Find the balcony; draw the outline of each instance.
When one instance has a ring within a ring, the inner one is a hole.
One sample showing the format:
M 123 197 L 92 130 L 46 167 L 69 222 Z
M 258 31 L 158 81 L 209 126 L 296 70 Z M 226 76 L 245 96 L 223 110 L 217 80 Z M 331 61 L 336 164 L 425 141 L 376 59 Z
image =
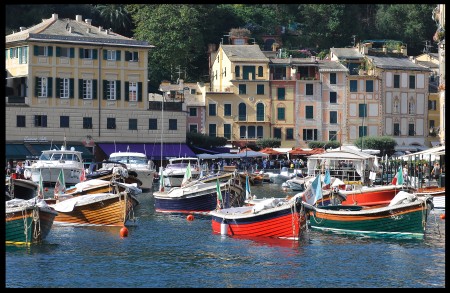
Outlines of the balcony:
M 6 105 L 11 106 L 29 106 L 29 100 L 27 97 L 15 96 L 6 96 Z

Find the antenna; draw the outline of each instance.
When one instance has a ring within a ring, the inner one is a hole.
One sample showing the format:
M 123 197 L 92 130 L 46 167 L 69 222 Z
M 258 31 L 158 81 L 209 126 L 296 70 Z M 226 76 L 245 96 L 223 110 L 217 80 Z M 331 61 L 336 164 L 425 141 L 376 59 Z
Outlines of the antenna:
M 430 49 L 432 46 L 431 47 L 430 42 L 431 41 L 427 40 L 425 42 L 425 48 L 423 49 L 423 53 L 427 53 L 426 54 L 430 53 Z

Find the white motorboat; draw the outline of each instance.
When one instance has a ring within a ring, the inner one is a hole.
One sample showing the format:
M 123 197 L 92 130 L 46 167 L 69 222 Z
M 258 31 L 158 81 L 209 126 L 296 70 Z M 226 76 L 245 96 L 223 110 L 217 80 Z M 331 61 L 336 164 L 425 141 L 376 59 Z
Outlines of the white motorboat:
M 138 152 L 115 152 L 110 154 L 109 161 L 113 162 L 117 162 L 125 164 L 129 172 L 132 171 L 136 172 L 138 179 L 142 182 L 141 189 L 146 190 L 151 190 L 153 186 L 154 176 L 155 178 L 156 169 L 153 161 L 147 158 L 146 154 Z M 114 167 L 112 163 L 107 163 L 102 166 L 103 169 L 108 169 Z
M 191 179 L 197 179 L 200 174 L 200 162 L 199 158 L 195 157 L 181 157 L 169 159 L 169 162 L 165 168 L 163 172 L 165 186 L 176 187 L 180 187 L 188 166 L 190 163 Z
M 31 180 L 38 183 L 42 173 L 42 179 L 44 184 L 55 184 L 62 169 L 64 175 L 65 185 L 72 185 L 80 182 L 80 176 L 82 175 L 84 167 L 81 151 L 76 151 L 74 147 L 71 147 L 68 151 L 65 146 L 62 146 L 60 150 L 56 149 L 48 150 L 43 150 L 41 155 L 37 161 L 31 164 L 31 166 L 25 166 L 25 170 L 31 170 Z

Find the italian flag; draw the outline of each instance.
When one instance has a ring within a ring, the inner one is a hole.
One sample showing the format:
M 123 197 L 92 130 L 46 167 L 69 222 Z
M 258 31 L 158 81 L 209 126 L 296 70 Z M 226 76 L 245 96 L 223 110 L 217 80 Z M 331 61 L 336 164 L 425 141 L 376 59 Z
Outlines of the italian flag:
M 393 185 L 402 185 L 403 183 L 403 175 L 402 166 L 400 165 L 398 169 L 398 171 L 394 178 L 393 179 L 391 183 Z
M 66 187 L 65 182 L 63 169 L 62 171 L 62 168 L 57 179 L 54 189 L 54 195 L 57 196 L 62 194 L 66 191 Z
M 159 180 L 159 190 L 160 192 L 164 192 L 164 179 L 163 172 L 163 168 L 161 165 L 160 169 Z
M 223 201 L 221 191 L 219 179 L 217 179 L 216 191 L 217 193 L 217 205 L 216 209 L 219 210 L 221 209 L 221 202 Z

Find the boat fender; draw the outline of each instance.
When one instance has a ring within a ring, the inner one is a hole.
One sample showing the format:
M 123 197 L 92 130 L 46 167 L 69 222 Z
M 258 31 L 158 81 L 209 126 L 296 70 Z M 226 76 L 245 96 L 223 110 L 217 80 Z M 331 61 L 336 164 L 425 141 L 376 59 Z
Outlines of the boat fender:
M 24 178 L 26 179 L 30 179 L 32 175 L 31 171 L 29 169 L 25 169 L 24 174 Z

